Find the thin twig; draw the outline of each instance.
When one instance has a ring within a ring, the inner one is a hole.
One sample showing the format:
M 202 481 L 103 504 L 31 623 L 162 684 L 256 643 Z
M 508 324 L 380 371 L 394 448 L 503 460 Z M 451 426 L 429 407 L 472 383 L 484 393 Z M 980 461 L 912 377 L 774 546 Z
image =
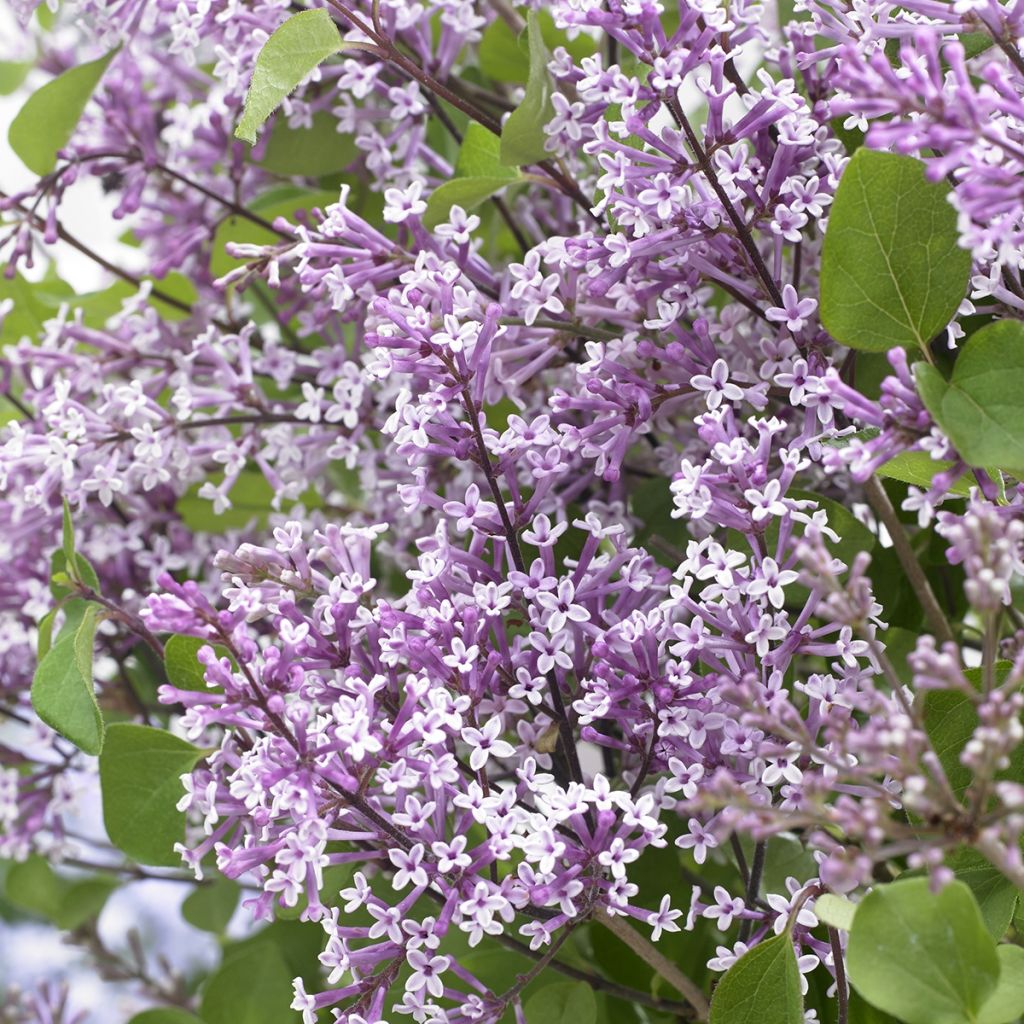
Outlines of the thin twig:
M 706 1020 L 710 1009 L 708 1001 L 702 990 L 654 945 L 633 928 L 622 916 L 610 915 L 603 909 L 594 914 L 594 920 L 603 925 L 621 940 L 685 998 L 693 1007 L 699 1020 Z
M 955 643 L 953 633 L 930 584 L 916 556 L 907 533 L 882 485 L 876 477 L 870 477 L 864 485 L 865 494 L 874 511 L 886 528 L 893 542 L 894 549 L 900 563 L 920 601 L 931 631 L 940 644 Z

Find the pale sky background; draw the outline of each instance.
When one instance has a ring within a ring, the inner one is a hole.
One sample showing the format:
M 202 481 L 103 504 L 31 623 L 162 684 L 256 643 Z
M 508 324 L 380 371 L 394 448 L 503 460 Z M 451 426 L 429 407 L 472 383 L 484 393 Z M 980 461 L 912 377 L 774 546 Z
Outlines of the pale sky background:
M 60 222 L 69 232 L 85 241 L 110 261 L 130 269 L 140 255 L 117 240 L 127 227 L 124 221 L 115 221 L 110 214 L 116 203 L 103 193 L 98 179 L 84 174 L 68 191 L 61 208 Z M 0 96 L 0 189 L 9 194 L 31 186 L 35 177 L 12 151 L 7 140 L 8 127 L 24 101 L 25 97 L 48 80 L 46 73 L 33 71 L 20 89 L 10 96 Z M 109 275 L 84 256 L 65 244 L 60 243 L 51 250 L 58 263 L 61 277 L 81 293 L 103 287 L 111 281 Z M 26 50 L 23 34 L 6 0 L 0 0 L 0 60 L 31 59 L 33 55 L 30 45 Z M 40 276 L 45 269 L 40 262 L 30 276 Z

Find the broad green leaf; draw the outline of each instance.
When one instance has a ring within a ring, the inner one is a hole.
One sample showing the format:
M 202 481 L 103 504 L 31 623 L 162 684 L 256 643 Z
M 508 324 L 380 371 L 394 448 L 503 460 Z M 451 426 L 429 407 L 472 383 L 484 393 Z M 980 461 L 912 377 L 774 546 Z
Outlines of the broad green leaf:
M 199 649 L 208 645 L 207 641 L 198 638 L 176 634 L 168 638 L 164 645 L 164 662 L 168 681 L 174 686 L 180 689 L 206 692 L 208 688 L 206 684 L 204 667 L 197 659 Z
M 352 133 L 338 133 L 336 120 L 328 111 L 319 111 L 313 115 L 311 127 L 292 128 L 283 117 L 276 120 L 269 136 L 262 159 L 258 163 L 261 168 L 274 174 L 317 178 L 340 171 L 349 166 L 360 154 Z
M 7 872 L 5 883 L 6 897 L 16 906 L 31 913 L 53 920 L 59 912 L 64 889 L 62 881 L 45 858 L 37 854 L 31 854 L 25 861 L 13 864 Z
M 853 348 L 879 352 L 898 346 L 915 346 L 924 351 L 934 336 L 950 322 L 965 294 L 971 266 L 971 254 L 958 246 L 957 215 L 947 200 L 949 189 L 945 184 L 926 181 L 924 164 L 914 158 L 860 148 L 855 152 L 843 174 L 832 205 L 824 241 L 820 288 L 820 308 L 823 325 L 835 339 Z
M 530 11 L 527 20 L 527 31 L 529 54 L 529 74 L 524 98 L 505 123 L 502 130 L 500 152 L 501 162 L 508 166 L 524 166 L 548 159 L 548 154 L 545 148 L 546 138 L 543 128 L 555 115 L 552 100 L 553 84 L 547 65 L 550 55 L 544 42 L 538 18 L 534 11 Z
M 198 929 L 219 934 L 225 930 L 237 906 L 241 891 L 237 883 L 228 878 L 217 878 L 207 884 L 199 885 L 182 903 L 182 915 L 186 921 Z
M 561 982 L 543 987 L 525 1002 L 524 1011 L 528 1024 L 594 1024 L 597 1014 L 597 1007 L 594 992 L 590 986 L 582 982 Z
M 21 85 L 34 65 L 30 62 L 24 62 L 2 61 L 0 65 L 0 95 L 9 95 L 15 92 Z
M 106 744 L 99 763 L 104 822 L 110 840 L 132 859 L 143 864 L 163 866 L 178 866 L 181 860 L 173 849 L 174 844 L 183 842 L 185 817 L 176 805 L 185 792 L 180 777 L 191 771 L 206 752 L 164 730 L 128 723 L 110 725 Z
M 821 922 L 834 928 L 848 931 L 852 926 L 856 909 L 856 904 L 844 897 L 826 892 L 815 901 L 815 913 Z
M 112 892 L 118 887 L 117 879 L 110 877 L 94 877 L 75 882 L 67 886 L 58 912 L 54 920 L 58 928 L 65 930 L 75 930 L 88 921 L 98 916 Z
M 529 74 L 529 58 L 520 46 L 518 38 L 509 25 L 500 17 L 494 19 L 483 32 L 478 49 L 478 60 L 481 68 L 487 76 L 496 81 L 523 84 L 527 81 Z
M 340 50 L 342 45 L 338 30 L 326 8 L 318 8 L 293 15 L 270 36 L 258 55 L 249 88 L 245 99 L 243 115 L 235 131 L 236 137 L 254 145 L 260 128 L 279 105 L 320 63 Z
M 995 990 L 1000 968 L 995 946 L 969 888 L 963 882 L 953 881 L 934 894 L 927 878 L 914 878 L 876 887 L 858 906 L 846 951 L 849 981 L 869 1003 L 909 1024 L 966 1024 L 976 1019 L 979 1009 Z
M 529 75 L 530 63 L 522 34 L 518 37 L 503 18 L 497 17 L 487 26 L 480 41 L 477 54 L 480 68 L 486 76 L 496 81 L 520 84 L 526 83 Z M 597 42 L 590 36 L 581 32 L 571 41 L 565 32 L 557 28 L 551 15 L 547 10 L 541 9 L 538 14 L 542 37 L 550 50 L 562 45 L 578 61 L 595 53 L 597 49 Z
M 949 856 L 946 863 L 953 871 L 956 878 L 966 884 L 972 891 L 988 930 L 994 939 L 999 940 L 1005 935 L 1016 909 L 1018 898 L 1018 889 L 1007 877 L 973 849 L 964 848 Z
M 468 177 L 453 179 L 440 185 L 429 197 L 423 219 L 424 226 L 429 230 L 446 220 L 453 205 L 458 205 L 467 211 L 474 209 L 510 184 L 510 179 L 503 177 Z
M 949 461 L 932 459 L 928 453 L 921 451 L 912 451 L 899 454 L 878 468 L 876 472 L 879 476 L 910 484 L 926 490 L 930 488 L 935 476 L 948 470 L 953 464 Z M 964 475 L 949 488 L 949 493 L 964 497 L 968 496 L 973 482 L 969 476 Z
M 1024 383 L 1024 325 L 1015 320 L 1003 320 L 987 325 L 970 336 L 956 360 L 950 381 L 946 382 L 938 370 L 927 363 L 915 364 L 914 373 L 922 401 L 966 462 L 977 467 L 994 467 L 1024 478 L 1024 404 L 1020 400 Z
M 131 1018 L 128 1024 L 205 1024 L 200 1018 L 184 1010 L 170 1007 L 164 1007 L 147 1010 Z
M 972 772 L 960 762 L 960 755 L 980 722 L 974 703 L 966 693 L 950 690 L 933 690 L 926 693 L 924 701 L 924 724 L 929 737 L 956 796 L 962 796 L 972 781 Z M 1024 781 L 1024 752 L 1019 749 L 1012 754 L 1009 768 L 999 773 L 999 778 L 1008 778 L 1014 781 Z M 999 661 L 995 667 L 995 678 L 997 685 L 1004 681 L 1012 667 L 1009 661 Z M 964 674 L 978 687 L 981 682 L 981 670 L 971 669 Z
M 758 944 L 730 967 L 715 989 L 711 1002 L 710 1024 L 802 1024 L 804 1020 L 800 976 L 792 940 L 787 931 Z
M 990 32 L 984 31 L 973 31 L 960 34 L 958 38 L 964 48 L 965 56 L 969 59 L 975 57 L 989 49 L 995 44 L 995 40 Z
M 858 995 L 856 991 L 852 990 L 849 993 L 849 1007 L 848 1024 L 901 1024 L 896 1018 L 874 1007 Z
M 977 1024 L 1009 1024 L 1024 1015 L 1024 948 L 1014 945 L 1004 944 L 997 947 L 1000 969 L 999 981 L 994 992 L 983 1005 L 977 1018 Z
M 115 50 L 101 58 L 69 69 L 43 86 L 28 98 L 9 126 L 8 137 L 10 146 L 28 168 L 40 176 L 50 173 L 56 165 L 58 152 L 67 145 L 96 87 L 117 51 Z
M 291 1024 L 299 1018 L 290 1008 L 292 997 L 292 972 L 274 945 L 269 942 L 259 942 L 228 958 L 223 965 L 209 978 L 202 996 L 201 1015 L 206 1024 Z
M 949 690 L 936 690 L 925 693 L 924 710 L 924 722 L 927 732 L 953 791 L 961 797 L 971 782 L 972 776 L 970 769 L 960 763 L 960 754 L 979 723 L 974 704 L 966 694 Z
M 44 858 L 33 853 L 24 862 L 12 864 L 6 878 L 6 896 L 11 903 L 20 908 L 48 919 L 61 929 L 74 930 L 98 914 L 112 891 L 117 887 L 117 880 L 111 877 L 93 877 L 74 881 L 58 876 Z
M 467 127 L 458 155 L 455 168 L 456 177 L 478 178 L 483 177 L 501 178 L 507 181 L 515 181 L 521 177 L 517 169 L 504 165 L 501 161 L 501 138 L 475 122 L 471 122 Z
M 14 301 L 14 306 L 3 319 L 0 325 L 0 341 L 4 344 L 16 344 L 24 338 L 34 338 L 43 330 L 43 325 L 53 314 L 44 301 L 42 293 L 41 282 L 30 282 L 20 274 L 16 274 L 8 280 L 0 275 L 0 302 L 9 298 Z
M 97 608 L 89 604 L 82 612 L 81 620 L 73 631 L 64 630 L 40 662 L 34 676 L 31 691 L 32 705 L 41 719 L 87 754 L 99 754 L 103 746 L 104 726 L 93 688 L 93 645 L 96 628 Z

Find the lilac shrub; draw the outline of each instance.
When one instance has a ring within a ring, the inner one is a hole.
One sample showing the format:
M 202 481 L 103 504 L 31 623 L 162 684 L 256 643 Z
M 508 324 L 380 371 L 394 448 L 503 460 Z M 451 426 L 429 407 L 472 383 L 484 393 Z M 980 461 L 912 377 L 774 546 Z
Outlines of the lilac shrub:
M 0 853 L 8 863 L 4 912 L 43 915 L 148 1007 L 137 1024 L 468 1022 L 838 1022 L 884 1019 L 1009 1024 L 1024 1012 L 1019 986 L 1024 784 L 1024 425 L 1022 35 L 1017 5 L 986 0 L 950 4 L 622 2 L 349 2 L 80 0 L 55 14 L 22 0 L 13 5 L 52 80 L 26 100 L 9 140 L 37 181 L 0 195 L 2 382 Z M 105 947 L 96 920 L 116 883 L 150 875 L 186 886 L 185 918 L 222 938 L 223 962 L 209 977 L 184 977 Z M 125 269 L 62 223 L 85 177 L 99 178 L 142 268 Z M 76 1021 L 74 995 L 52 983 L 8 1001 L 11 1021 Z M 78 249 L 110 276 L 105 290 L 78 295 L 47 253 L 58 243 Z M 82 790 L 101 799 L 105 835 L 77 828 Z

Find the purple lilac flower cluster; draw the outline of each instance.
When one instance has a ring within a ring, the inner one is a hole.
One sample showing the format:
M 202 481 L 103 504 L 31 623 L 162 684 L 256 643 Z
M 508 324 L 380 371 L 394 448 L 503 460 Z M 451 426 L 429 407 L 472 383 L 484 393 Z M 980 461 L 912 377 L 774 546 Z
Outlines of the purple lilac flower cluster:
M 873 588 L 874 565 L 905 554 L 907 525 L 875 476 L 894 457 L 923 452 L 937 463 L 930 484 L 911 487 L 903 505 L 946 544 L 970 613 L 989 637 L 1021 577 L 1023 492 L 978 471 L 963 515 L 964 462 L 920 402 L 904 350 L 859 363 L 820 326 L 816 296 L 823 229 L 856 132 L 866 145 L 922 156 L 934 178 L 947 178 L 975 269 L 962 315 L 1020 316 L 1024 216 L 1019 5 L 1007 3 L 798 4 L 793 20 L 775 25 L 761 3 L 539 2 L 560 39 L 547 68 L 555 84 L 544 159 L 502 200 L 424 224 L 429 196 L 455 173 L 453 147 L 465 134 L 442 101 L 497 129 L 521 93 L 478 86 L 480 41 L 496 22 L 518 33 L 522 12 L 468 0 L 329 5 L 350 46 L 286 101 L 274 125 L 298 131 L 327 119 L 355 142 L 343 180 L 303 213 L 262 215 L 262 197 L 314 176 L 276 174 L 232 137 L 256 53 L 290 12 L 286 2 L 80 0 L 85 37 L 48 55 L 56 71 L 84 53 L 124 42 L 56 169 L 31 190 L 0 199 L 8 273 L 30 269 L 40 244 L 66 240 L 60 206 L 83 174 L 103 179 L 146 259 L 145 274 L 120 272 L 131 294 L 100 315 L 71 296 L 37 336 L 15 337 L 3 353 L 3 386 L 19 410 L 0 435 L 0 532 L 7 570 L 0 581 L 0 686 L 5 712 L 31 723 L 28 694 L 64 498 L 73 507 L 82 551 L 96 567 L 108 618 L 99 639 L 111 663 L 98 682 L 101 704 L 117 705 L 125 661 L 166 632 L 200 638 L 206 690 L 159 687 L 179 733 L 216 750 L 184 781 L 191 824 L 183 861 L 259 887 L 246 905 L 257 920 L 294 906 L 324 930 L 320 990 L 296 980 L 293 1005 L 310 1024 L 325 1007 L 350 1024 L 406 1013 L 416 1021 L 498 1021 L 522 990 L 494 991 L 451 951 L 497 940 L 548 964 L 577 929 L 593 920 L 646 944 L 679 929 L 717 928 L 716 972 L 761 940 L 790 928 L 802 972 L 836 971 L 837 948 L 819 930 L 813 899 L 870 884 L 894 857 L 944 877 L 944 855 L 965 841 L 1020 886 L 1023 787 L 997 777 L 1019 741 L 1024 641 L 1004 638 L 1005 673 L 979 691 L 924 575 L 925 633 L 897 656 L 888 594 Z M 0 851 L 15 857 L 64 849 L 62 769 L 84 759 L 49 734 L 46 753 L 2 741 Z M 979 722 L 962 758 L 977 780 L 964 798 L 936 753 L 921 710 L 930 690 L 953 690 L 975 703 Z M 812 866 L 769 892 L 761 875 L 770 838 L 801 842 Z M 636 884 L 652 850 L 677 850 L 677 883 L 652 906 Z M 736 865 L 731 885 L 707 880 L 714 863 Z M 192 283 L 186 301 L 169 292 L 168 274 Z M 211 224 L 230 241 L 211 261 Z M 250 489 L 266 497 L 258 515 L 245 513 Z M 501 259 L 483 232 L 505 232 Z

